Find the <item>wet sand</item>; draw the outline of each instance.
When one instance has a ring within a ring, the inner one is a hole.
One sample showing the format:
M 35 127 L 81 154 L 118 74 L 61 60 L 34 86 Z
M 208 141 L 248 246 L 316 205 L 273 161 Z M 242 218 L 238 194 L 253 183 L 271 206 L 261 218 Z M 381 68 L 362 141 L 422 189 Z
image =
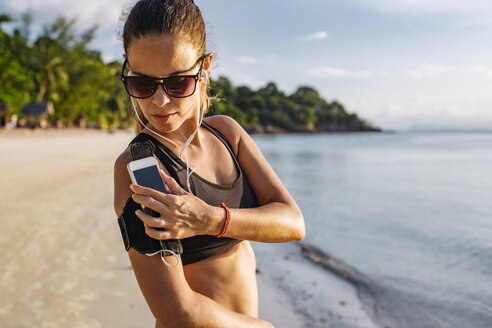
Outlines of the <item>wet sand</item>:
M 122 242 L 112 205 L 113 193 L 113 162 L 132 137 L 132 133 L 123 131 L 110 134 L 102 131 L 84 130 L 65 130 L 31 131 L 19 130 L 15 131 L 0 131 L 0 197 L 0 292 L 0 321 L 2 327 L 154 327 L 154 319 L 140 292 Z M 260 317 L 270 321 L 277 327 L 374 327 L 362 310 L 352 286 L 316 267 L 302 257 L 298 246 L 293 243 L 283 244 L 267 244 L 253 243 L 257 258 L 260 302 Z

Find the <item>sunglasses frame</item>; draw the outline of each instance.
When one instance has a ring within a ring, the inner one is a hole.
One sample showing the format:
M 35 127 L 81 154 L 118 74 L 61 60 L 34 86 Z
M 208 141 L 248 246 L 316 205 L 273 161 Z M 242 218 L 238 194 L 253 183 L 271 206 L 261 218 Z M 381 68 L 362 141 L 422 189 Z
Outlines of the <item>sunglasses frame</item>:
M 173 75 L 162 78 L 157 78 L 146 76 L 136 76 L 124 75 L 125 68 L 128 63 L 128 59 L 126 57 L 123 63 L 121 72 L 120 77 L 123 83 L 128 94 L 132 97 L 138 99 L 146 99 L 152 97 L 155 93 L 158 87 L 158 85 L 162 85 L 163 89 L 167 95 L 173 98 L 185 98 L 193 95 L 196 90 L 197 81 L 199 80 L 202 74 L 204 64 L 204 60 L 206 55 L 199 58 L 195 63 L 193 67 L 201 60 L 202 60 L 199 71 L 193 75 Z M 183 96 L 176 96 L 169 93 L 165 85 L 165 80 L 169 78 L 175 78 L 173 77 L 193 78 L 195 82 L 193 90 L 189 95 Z M 152 80 L 155 82 L 155 87 L 150 95 L 145 97 L 137 97 L 131 94 L 128 89 L 126 82 L 127 78 L 135 79 L 139 79 L 139 78 L 143 79 Z

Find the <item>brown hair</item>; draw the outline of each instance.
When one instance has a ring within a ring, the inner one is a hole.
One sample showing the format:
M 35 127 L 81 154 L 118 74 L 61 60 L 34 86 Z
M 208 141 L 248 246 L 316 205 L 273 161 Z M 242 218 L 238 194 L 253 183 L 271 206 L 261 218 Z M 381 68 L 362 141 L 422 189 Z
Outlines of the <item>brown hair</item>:
M 150 35 L 162 35 L 164 34 L 182 38 L 191 43 L 196 50 L 198 55 L 197 59 L 206 54 L 206 30 L 204 21 L 200 10 L 192 0 L 140 0 L 135 4 L 126 18 L 122 34 L 124 49 L 126 54 L 130 44 L 134 39 Z M 212 99 L 208 95 L 208 91 L 210 87 L 209 79 L 207 78 L 205 92 L 202 99 L 201 115 L 206 112 Z M 134 104 L 139 116 L 145 124 L 148 123 L 136 101 Z M 144 127 L 136 118 L 136 134 L 140 133 Z

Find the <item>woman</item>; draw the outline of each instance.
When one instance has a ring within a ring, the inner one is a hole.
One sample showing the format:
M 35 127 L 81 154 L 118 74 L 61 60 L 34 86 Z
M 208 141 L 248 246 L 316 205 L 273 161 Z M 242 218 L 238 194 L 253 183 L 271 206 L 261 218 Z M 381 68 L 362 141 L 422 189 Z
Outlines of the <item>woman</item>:
M 139 133 L 132 143 L 149 140 L 156 148 L 155 156 L 160 163 L 162 177 L 171 194 L 166 194 L 132 184 L 126 166 L 133 159 L 129 147 L 117 158 L 115 165 L 115 211 L 120 217 L 126 202 L 131 200 L 157 212 L 159 217 L 153 217 L 137 209 L 135 213 L 145 226 L 145 234 L 157 240 L 180 239 L 183 249 L 175 266 L 165 266 L 158 255 L 146 256 L 130 248 L 129 257 L 140 288 L 156 320 L 156 327 L 273 327 L 268 322 L 258 319 L 258 300 L 255 270 L 255 256 L 249 241 L 270 242 L 285 242 L 303 239 L 305 231 L 303 217 L 298 207 L 262 155 L 252 139 L 237 122 L 226 116 L 213 116 L 202 119 L 208 104 L 207 91 L 209 72 L 213 56 L 206 53 L 206 30 L 200 11 L 192 0 L 141 0 L 133 7 L 126 20 L 123 32 L 125 55 L 125 65 L 122 77 L 133 104 Z M 184 174 L 189 167 L 196 169 L 192 174 Z M 173 262 L 172 256 L 165 256 L 165 261 Z

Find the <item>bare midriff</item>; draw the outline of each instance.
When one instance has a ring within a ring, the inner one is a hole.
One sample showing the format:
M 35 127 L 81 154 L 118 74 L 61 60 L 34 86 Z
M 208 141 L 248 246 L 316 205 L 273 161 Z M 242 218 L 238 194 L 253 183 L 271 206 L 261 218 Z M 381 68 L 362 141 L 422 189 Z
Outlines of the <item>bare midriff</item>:
M 244 241 L 237 244 L 227 251 L 201 261 L 186 265 L 183 268 L 186 279 L 189 285 L 194 291 L 206 296 L 215 301 L 224 307 L 235 312 L 258 318 L 258 294 L 256 278 L 256 265 L 255 254 L 249 241 Z M 162 328 L 156 321 L 156 328 Z
M 193 290 L 212 299 L 224 307 L 233 311 L 255 317 L 258 317 L 258 295 L 256 277 L 256 264 L 254 252 L 249 241 L 243 241 L 225 252 L 195 263 L 190 264 L 183 267 L 185 276 L 188 283 Z

